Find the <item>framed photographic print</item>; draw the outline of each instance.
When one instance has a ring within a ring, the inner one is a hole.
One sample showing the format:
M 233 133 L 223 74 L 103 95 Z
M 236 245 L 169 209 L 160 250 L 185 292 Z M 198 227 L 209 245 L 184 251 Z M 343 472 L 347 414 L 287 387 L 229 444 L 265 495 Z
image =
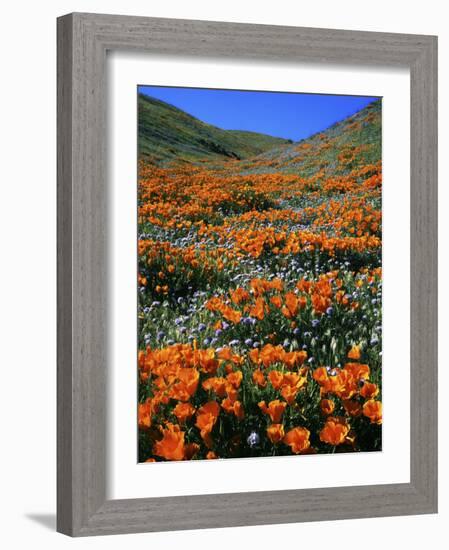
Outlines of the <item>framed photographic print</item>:
M 436 92 L 437 62 L 436 37 L 70 13 L 58 20 L 58 531 L 74 536 L 294 522 L 437 512 L 437 375 Z

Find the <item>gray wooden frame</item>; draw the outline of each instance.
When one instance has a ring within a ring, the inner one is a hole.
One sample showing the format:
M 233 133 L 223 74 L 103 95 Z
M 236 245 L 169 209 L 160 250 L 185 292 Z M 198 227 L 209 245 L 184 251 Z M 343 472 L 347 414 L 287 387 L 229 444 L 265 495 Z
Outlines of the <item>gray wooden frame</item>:
M 427 36 L 209 22 L 76 13 L 58 18 L 58 451 L 57 530 L 73 536 L 237 526 L 429 513 L 437 512 L 437 37 Z M 108 49 L 195 56 L 399 66 L 409 67 L 411 74 L 411 461 L 411 483 L 348 487 L 119 500 L 106 500 L 106 397 L 105 393 L 108 359 L 106 351 L 107 289 L 107 263 L 106 92 L 106 53 Z

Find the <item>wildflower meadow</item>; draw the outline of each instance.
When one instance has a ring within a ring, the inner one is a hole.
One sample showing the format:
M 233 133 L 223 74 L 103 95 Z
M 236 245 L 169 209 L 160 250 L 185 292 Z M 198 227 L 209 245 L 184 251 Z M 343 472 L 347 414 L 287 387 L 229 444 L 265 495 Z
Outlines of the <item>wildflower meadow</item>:
M 374 100 L 363 109 L 298 142 L 211 128 L 183 112 L 148 97 L 139 96 L 138 250 L 138 410 L 139 462 L 149 462 L 371 451 L 382 450 L 382 329 L 381 100 Z

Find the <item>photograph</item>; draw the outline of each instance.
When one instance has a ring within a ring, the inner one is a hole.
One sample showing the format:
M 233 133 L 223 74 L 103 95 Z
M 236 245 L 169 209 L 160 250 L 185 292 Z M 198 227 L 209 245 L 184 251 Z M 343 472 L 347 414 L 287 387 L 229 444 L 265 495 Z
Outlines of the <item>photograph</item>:
M 371 97 L 275 92 L 156 87 L 138 86 L 138 404 L 139 462 L 149 462 L 377 451 L 382 449 L 382 98 Z

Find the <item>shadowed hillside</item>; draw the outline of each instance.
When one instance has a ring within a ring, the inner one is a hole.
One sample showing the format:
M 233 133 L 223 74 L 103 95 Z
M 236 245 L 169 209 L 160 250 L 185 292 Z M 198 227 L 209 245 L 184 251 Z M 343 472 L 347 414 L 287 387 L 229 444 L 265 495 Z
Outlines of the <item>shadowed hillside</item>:
M 139 153 L 142 158 L 151 162 L 163 164 L 167 161 L 173 160 L 186 162 L 208 159 L 242 159 L 260 154 L 279 145 L 291 143 L 291 141 L 253 132 L 235 130 L 223 130 L 203 122 L 175 107 L 159 100 L 140 94 L 138 99 L 139 117 Z

